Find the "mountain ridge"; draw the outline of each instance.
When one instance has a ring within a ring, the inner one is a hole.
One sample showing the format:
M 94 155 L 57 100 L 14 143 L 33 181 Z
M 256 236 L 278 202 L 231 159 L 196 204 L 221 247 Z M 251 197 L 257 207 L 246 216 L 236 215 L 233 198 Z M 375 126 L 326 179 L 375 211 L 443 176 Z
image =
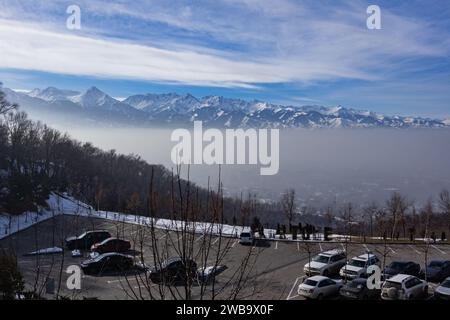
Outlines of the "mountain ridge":
M 75 114 L 95 122 L 104 122 L 133 124 L 140 125 L 163 124 L 188 124 L 194 121 L 202 121 L 207 126 L 223 127 L 288 128 L 390 128 L 427 128 L 450 127 L 450 121 L 437 119 L 409 116 L 388 116 L 384 114 L 367 110 L 359 110 L 340 106 L 328 107 L 318 105 L 292 106 L 279 105 L 257 100 L 251 101 L 212 95 L 198 98 L 190 94 L 167 93 L 159 94 L 152 93 L 132 95 L 121 101 L 114 98 L 94 86 L 83 92 L 72 90 L 64 90 L 51 87 L 44 89 L 35 89 L 26 93 L 4 88 L 7 98 L 23 107 L 25 111 L 39 112 L 40 109 L 68 116 Z

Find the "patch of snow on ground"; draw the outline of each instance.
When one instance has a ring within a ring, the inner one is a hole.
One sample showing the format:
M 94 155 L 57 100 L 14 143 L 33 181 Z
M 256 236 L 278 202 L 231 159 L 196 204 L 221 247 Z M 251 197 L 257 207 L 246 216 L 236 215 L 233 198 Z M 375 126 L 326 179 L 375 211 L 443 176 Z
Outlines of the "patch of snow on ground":
M 12 234 L 30 227 L 35 224 L 41 222 L 59 215 L 71 215 L 85 217 L 98 218 L 131 224 L 144 225 L 149 226 L 153 224 L 156 229 L 167 230 L 181 230 L 185 228 L 188 230 L 195 230 L 195 232 L 200 234 L 211 233 L 215 235 L 238 237 L 243 230 L 248 230 L 248 227 L 225 225 L 227 224 L 215 224 L 200 222 L 188 222 L 165 219 L 153 219 L 149 217 L 114 212 L 100 211 L 95 210 L 93 207 L 73 198 L 66 194 L 56 194 L 52 193 L 47 201 L 49 208 L 40 208 L 39 212 L 27 212 L 17 216 L 6 214 L 0 214 L 0 239 L 4 238 Z M 267 237 L 275 231 L 273 230 L 264 230 Z
M 53 247 L 49 248 L 46 248 L 31 252 L 26 255 L 36 255 L 53 254 L 58 254 L 63 252 L 63 249 L 59 247 Z

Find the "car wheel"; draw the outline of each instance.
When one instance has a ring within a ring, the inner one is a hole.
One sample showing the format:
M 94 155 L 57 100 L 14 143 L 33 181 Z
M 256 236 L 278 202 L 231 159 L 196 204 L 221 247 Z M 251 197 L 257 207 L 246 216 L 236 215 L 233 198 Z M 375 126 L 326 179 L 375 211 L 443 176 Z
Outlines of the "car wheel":
M 364 296 L 363 294 L 362 300 L 369 300 L 369 298 L 367 294 L 365 294 Z
M 428 286 L 425 286 L 423 292 L 423 296 L 426 297 L 428 296 Z
M 323 300 L 324 297 L 322 293 L 321 293 L 317 296 L 317 300 Z

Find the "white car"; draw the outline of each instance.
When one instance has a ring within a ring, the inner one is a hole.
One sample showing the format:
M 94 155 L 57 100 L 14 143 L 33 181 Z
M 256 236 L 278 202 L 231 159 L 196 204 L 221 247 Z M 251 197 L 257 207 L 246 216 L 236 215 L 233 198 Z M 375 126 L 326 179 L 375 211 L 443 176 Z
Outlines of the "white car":
M 253 245 L 254 243 L 254 238 L 251 232 L 242 232 L 240 235 L 240 244 L 247 245 Z
M 305 264 L 304 269 L 305 274 L 309 276 L 318 275 L 328 276 L 333 274 L 337 274 L 342 267 L 346 264 L 346 259 L 345 252 L 336 249 L 328 251 L 319 253 L 317 256 L 313 257 L 310 263 Z
M 336 281 L 324 276 L 314 276 L 306 279 L 303 283 L 299 285 L 298 290 L 299 295 L 309 299 L 321 299 L 338 294 L 340 289 L 342 286 L 342 282 L 339 280 Z
M 447 279 L 443 281 L 441 285 L 436 288 L 434 292 L 434 296 L 436 299 L 443 300 L 449 300 L 450 302 L 450 277 L 447 278 Z
M 356 257 L 352 258 L 345 266 L 341 268 L 340 272 L 340 276 L 343 278 L 352 280 L 358 278 L 362 277 L 366 274 L 368 266 L 374 265 L 381 266 L 381 262 L 379 258 L 373 254 L 367 253 Z
M 381 290 L 381 298 L 384 300 L 412 300 L 425 297 L 428 295 L 428 286 L 427 282 L 420 279 L 414 276 L 402 274 L 398 274 L 387 280 L 383 283 Z

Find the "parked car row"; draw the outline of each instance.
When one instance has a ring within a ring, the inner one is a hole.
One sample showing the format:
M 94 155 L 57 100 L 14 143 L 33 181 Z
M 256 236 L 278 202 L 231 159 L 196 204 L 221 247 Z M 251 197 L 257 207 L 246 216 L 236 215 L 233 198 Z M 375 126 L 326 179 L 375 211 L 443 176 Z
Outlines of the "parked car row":
M 428 283 L 424 280 L 422 280 L 415 276 L 402 274 L 398 274 L 384 281 L 380 289 L 369 289 L 367 285 L 367 278 L 357 278 L 344 284 L 342 279 L 337 280 L 322 276 L 315 276 L 307 278 L 299 285 L 298 294 L 309 299 L 321 299 L 340 296 L 340 298 L 358 300 L 380 299 L 387 300 L 410 300 L 423 299 L 428 297 Z M 435 290 L 434 298 L 441 299 L 450 300 L 450 278 L 448 278 Z
M 227 270 L 227 266 L 211 266 L 198 268 L 195 261 L 178 257 L 169 259 L 160 263 L 150 268 L 143 266 L 137 266 L 133 256 L 125 254 L 131 247 L 131 243 L 127 240 L 120 239 L 112 237 L 108 231 L 102 230 L 96 230 L 94 231 L 88 231 L 76 237 L 70 237 L 66 239 L 66 246 L 71 250 L 91 250 L 91 257 L 81 263 L 82 270 L 87 274 L 101 274 L 111 272 L 118 272 L 123 273 L 140 267 L 142 271 L 149 272 L 149 277 L 153 283 L 163 283 L 167 285 L 175 285 L 184 284 L 191 281 L 198 281 L 204 283 L 208 283 L 214 280 L 216 276 Z
M 428 296 L 428 281 L 442 283 L 435 291 L 434 297 L 440 299 L 450 299 L 450 261 L 431 261 L 422 271 L 419 264 L 411 261 L 394 261 L 384 268 L 381 279 L 383 283 L 380 289 L 369 289 L 367 285 L 367 269 L 373 265 L 380 267 L 381 261 L 377 256 L 369 252 L 352 258 L 347 262 L 344 250 L 332 250 L 320 253 L 304 266 L 304 272 L 308 276 L 299 287 L 298 294 L 311 299 L 319 299 L 338 294 L 345 299 L 356 299 L 361 300 L 379 298 L 386 300 L 408 300 L 417 299 Z M 339 275 L 339 280 L 328 278 L 333 275 Z M 346 279 L 346 283 L 341 282 Z
M 312 258 L 311 262 L 304 265 L 304 271 L 307 276 L 321 275 L 328 276 L 339 275 L 342 279 L 351 280 L 364 277 L 368 269 L 371 265 L 375 265 L 381 268 L 381 260 L 375 255 L 369 252 L 354 257 L 347 261 L 345 252 L 342 250 L 335 249 L 320 253 Z M 412 261 L 393 261 L 382 270 L 382 275 L 385 280 L 398 274 L 405 274 L 415 276 L 431 282 L 439 283 L 450 276 L 450 261 L 444 260 L 433 260 L 422 270 L 420 265 Z
M 66 238 L 66 246 L 68 249 L 77 251 L 82 250 L 91 250 L 91 258 L 82 262 L 81 267 L 84 272 L 90 274 L 98 274 L 108 272 L 124 272 L 133 268 L 135 264 L 132 256 L 124 254 L 131 249 L 131 244 L 129 241 L 113 237 L 107 230 L 93 230 L 85 232 L 80 235 Z

